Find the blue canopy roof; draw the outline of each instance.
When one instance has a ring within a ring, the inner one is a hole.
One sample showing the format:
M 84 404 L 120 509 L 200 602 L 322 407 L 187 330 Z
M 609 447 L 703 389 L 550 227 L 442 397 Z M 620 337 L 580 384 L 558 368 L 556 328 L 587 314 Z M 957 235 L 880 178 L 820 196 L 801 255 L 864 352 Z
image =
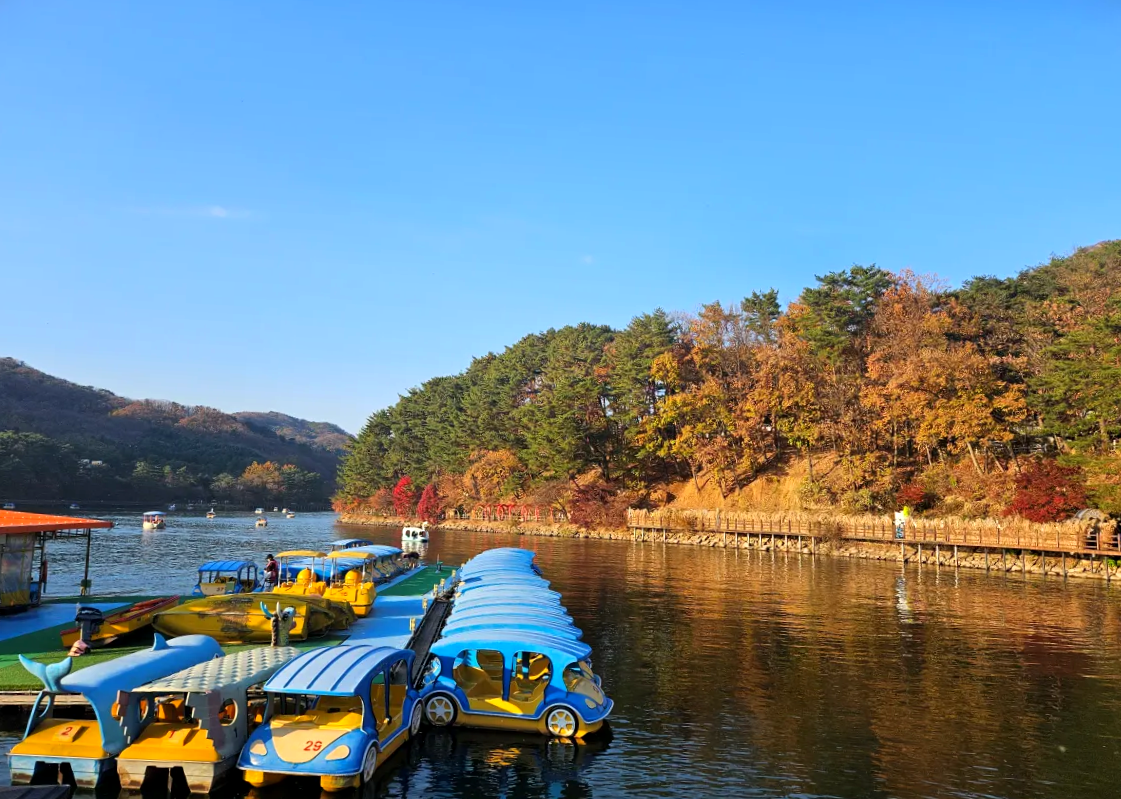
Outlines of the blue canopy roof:
M 535 630 L 562 637 L 577 639 L 582 638 L 582 631 L 571 623 L 557 617 L 541 616 L 527 616 L 519 618 L 514 617 L 497 619 L 492 617 L 480 618 L 465 618 L 452 620 L 447 623 L 444 629 L 445 636 L 472 631 L 477 632 L 484 632 L 489 630 L 506 629 Z
M 247 567 L 258 567 L 255 562 L 247 560 L 216 560 L 199 565 L 199 572 L 236 572 Z
M 538 594 L 526 591 L 519 592 L 505 591 L 479 591 L 469 593 L 455 599 L 453 607 L 461 609 L 497 604 L 530 607 L 541 607 L 558 608 L 562 607 L 559 595 Z
M 478 649 L 487 649 L 496 650 L 506 655 L 521 651 L 532 651 L 547 655 L 552 659 L 555 654 L 566 656 L 574 660 L 581 660 L 591 655 L 591 647 L 585 642 L 537 631 L 513 629 L 497 629 L 492 631 L 466 631 L 445 636 L 432 646 L 432 653 L 441 656 L 454 656 L 465 650 Z
M 385 545 L 370 544 L 351 548 L 357 551 L 363 551 L 372 553 L 380 557 L 391 556 L 400 554 L 404 551 L 397 547 Z
M 510 603 L 504 604 L 497 603 L 472 607 L 467 607 L 455 610 L 448 616 L 449 620 L 454 619 L 472 618 L 517 619 L 532 616 L 546 616 L 571 622 L 572 618 L 562 606 L 527 606 Z
M 265 690 L 270 692 L 327 695 L 334 696 L 352 696 L 363 692 L 371 677 L 384 667 L 387 662 L 403 658 L 411 662 L 415 654 L 410 650 L 356 644 L 310 650 L 288 663 L 265 683 Z
M 332 542 L 332 546 L 336 547 L 349 548 L 364 545 L 372 545 L 375 543 L 367 539 L 355 538 L 348 538 L 346 539 L 339 539 Z

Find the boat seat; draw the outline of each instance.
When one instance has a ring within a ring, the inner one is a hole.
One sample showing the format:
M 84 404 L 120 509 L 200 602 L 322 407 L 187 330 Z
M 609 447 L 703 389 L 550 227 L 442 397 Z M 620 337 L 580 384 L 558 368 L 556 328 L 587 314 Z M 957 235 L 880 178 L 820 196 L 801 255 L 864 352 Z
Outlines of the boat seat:
M 157 704 L 155 711 L 155 717 L 157 721 L 166 722 L 179 722 L 183 721 L 183 699 L 176 698 L 171 700 L 165 701 Z

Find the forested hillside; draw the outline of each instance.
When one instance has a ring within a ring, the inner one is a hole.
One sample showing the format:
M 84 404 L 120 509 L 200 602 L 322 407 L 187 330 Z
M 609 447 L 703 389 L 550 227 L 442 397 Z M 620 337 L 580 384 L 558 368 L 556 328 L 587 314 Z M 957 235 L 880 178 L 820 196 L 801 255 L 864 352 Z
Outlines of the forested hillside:
M 655 311 L 636 317 L 623 331 L 585 323 L 528 336 L 501 353 L 478 358 L 460 375 L 434 378 L 370 417 L 342 467 L 336 504 L 340 509 L 393 508 L 391 489 L 404 479 L 431 486 L 445 508 L 502 500 L 562 505 L 593 521 L 611 521 L 625 505 L 668 502 L 665 487 L 683 479 L 714 490 L 719 501 L 742 505 L 745 485 L 794 471 L 802 475 L 793 503 L 802 508 L 837 507 L 855 511 L 884 511 L 906 504 L 933 512 L 980 516 L 1009 512 L 1060 517 L 1085 502 L 1121 511 L 1115 437 L 1121 434 L 1121 241 L 1092 246 L 1006 278 L 978 277 L 955 289 L 934 278 L 859 266 L 823 275 L 783 310 L 774 291 L 753 291 L 737 305 L 707 304 L 694 315 Z M 1042 511 L 1032 492 L 1063 500 Z
M 309 432 L 334 435 L 338 428 L 275 414 L 245 413 L 243 418 L 202 406 L 190 407 L 167 401 L 129 400 L 104 390 L 80 386 L 41 372 L 13 358 L 0 358 L 0 497 L 18 499 L 126 500 L 205 499 L 256 502 L 289 500 L 294 503 L 324 500 L 330 493 L 339 461 L 338 441 L 328 437 L 329 447 L 314 446 L 292 439 L 310 440 Z

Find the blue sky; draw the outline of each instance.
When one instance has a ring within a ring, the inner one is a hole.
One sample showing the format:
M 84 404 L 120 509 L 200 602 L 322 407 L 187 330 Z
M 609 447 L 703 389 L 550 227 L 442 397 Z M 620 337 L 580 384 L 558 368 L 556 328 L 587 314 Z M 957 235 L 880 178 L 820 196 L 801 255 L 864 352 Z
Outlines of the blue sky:
M 0 351 L 52 373 L 132 397 L 151 396 L 234 410 L 277 410 L 358 429 L 368 414 L 429 377 L 461 371 L 473 356 L 500 349 L 527 333 L 584 320 L 619 326 L 654 307 L 685 311 L 773 286 L 789 301 L 818 274 L 859 263 L 937 273 L 953 284 L 978 273 L 1005 275 L 1082 245 L 1121 235 L 1121 69 L 1116 42 L 1121 6 L 1111 2 L 1033 3 L 597 3 L 13 2 L 0 7 Z

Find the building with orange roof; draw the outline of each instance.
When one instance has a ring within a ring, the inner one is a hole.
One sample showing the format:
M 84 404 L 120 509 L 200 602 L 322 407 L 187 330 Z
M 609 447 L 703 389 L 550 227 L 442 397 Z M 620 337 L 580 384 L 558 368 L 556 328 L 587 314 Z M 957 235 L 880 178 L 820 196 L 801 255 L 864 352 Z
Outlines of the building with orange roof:
M 111 521 L 4 510 L 0 510 L 0 612 L 24 610 L 39 603 L 45 589 L 48 575 L 48 563 L 46 555 L 47 541 L 65 538 L 86 538 L 85 564 L 81 590 L 83 595 L 89 591 L 89 564 L 92 530 L 113 528 Z

